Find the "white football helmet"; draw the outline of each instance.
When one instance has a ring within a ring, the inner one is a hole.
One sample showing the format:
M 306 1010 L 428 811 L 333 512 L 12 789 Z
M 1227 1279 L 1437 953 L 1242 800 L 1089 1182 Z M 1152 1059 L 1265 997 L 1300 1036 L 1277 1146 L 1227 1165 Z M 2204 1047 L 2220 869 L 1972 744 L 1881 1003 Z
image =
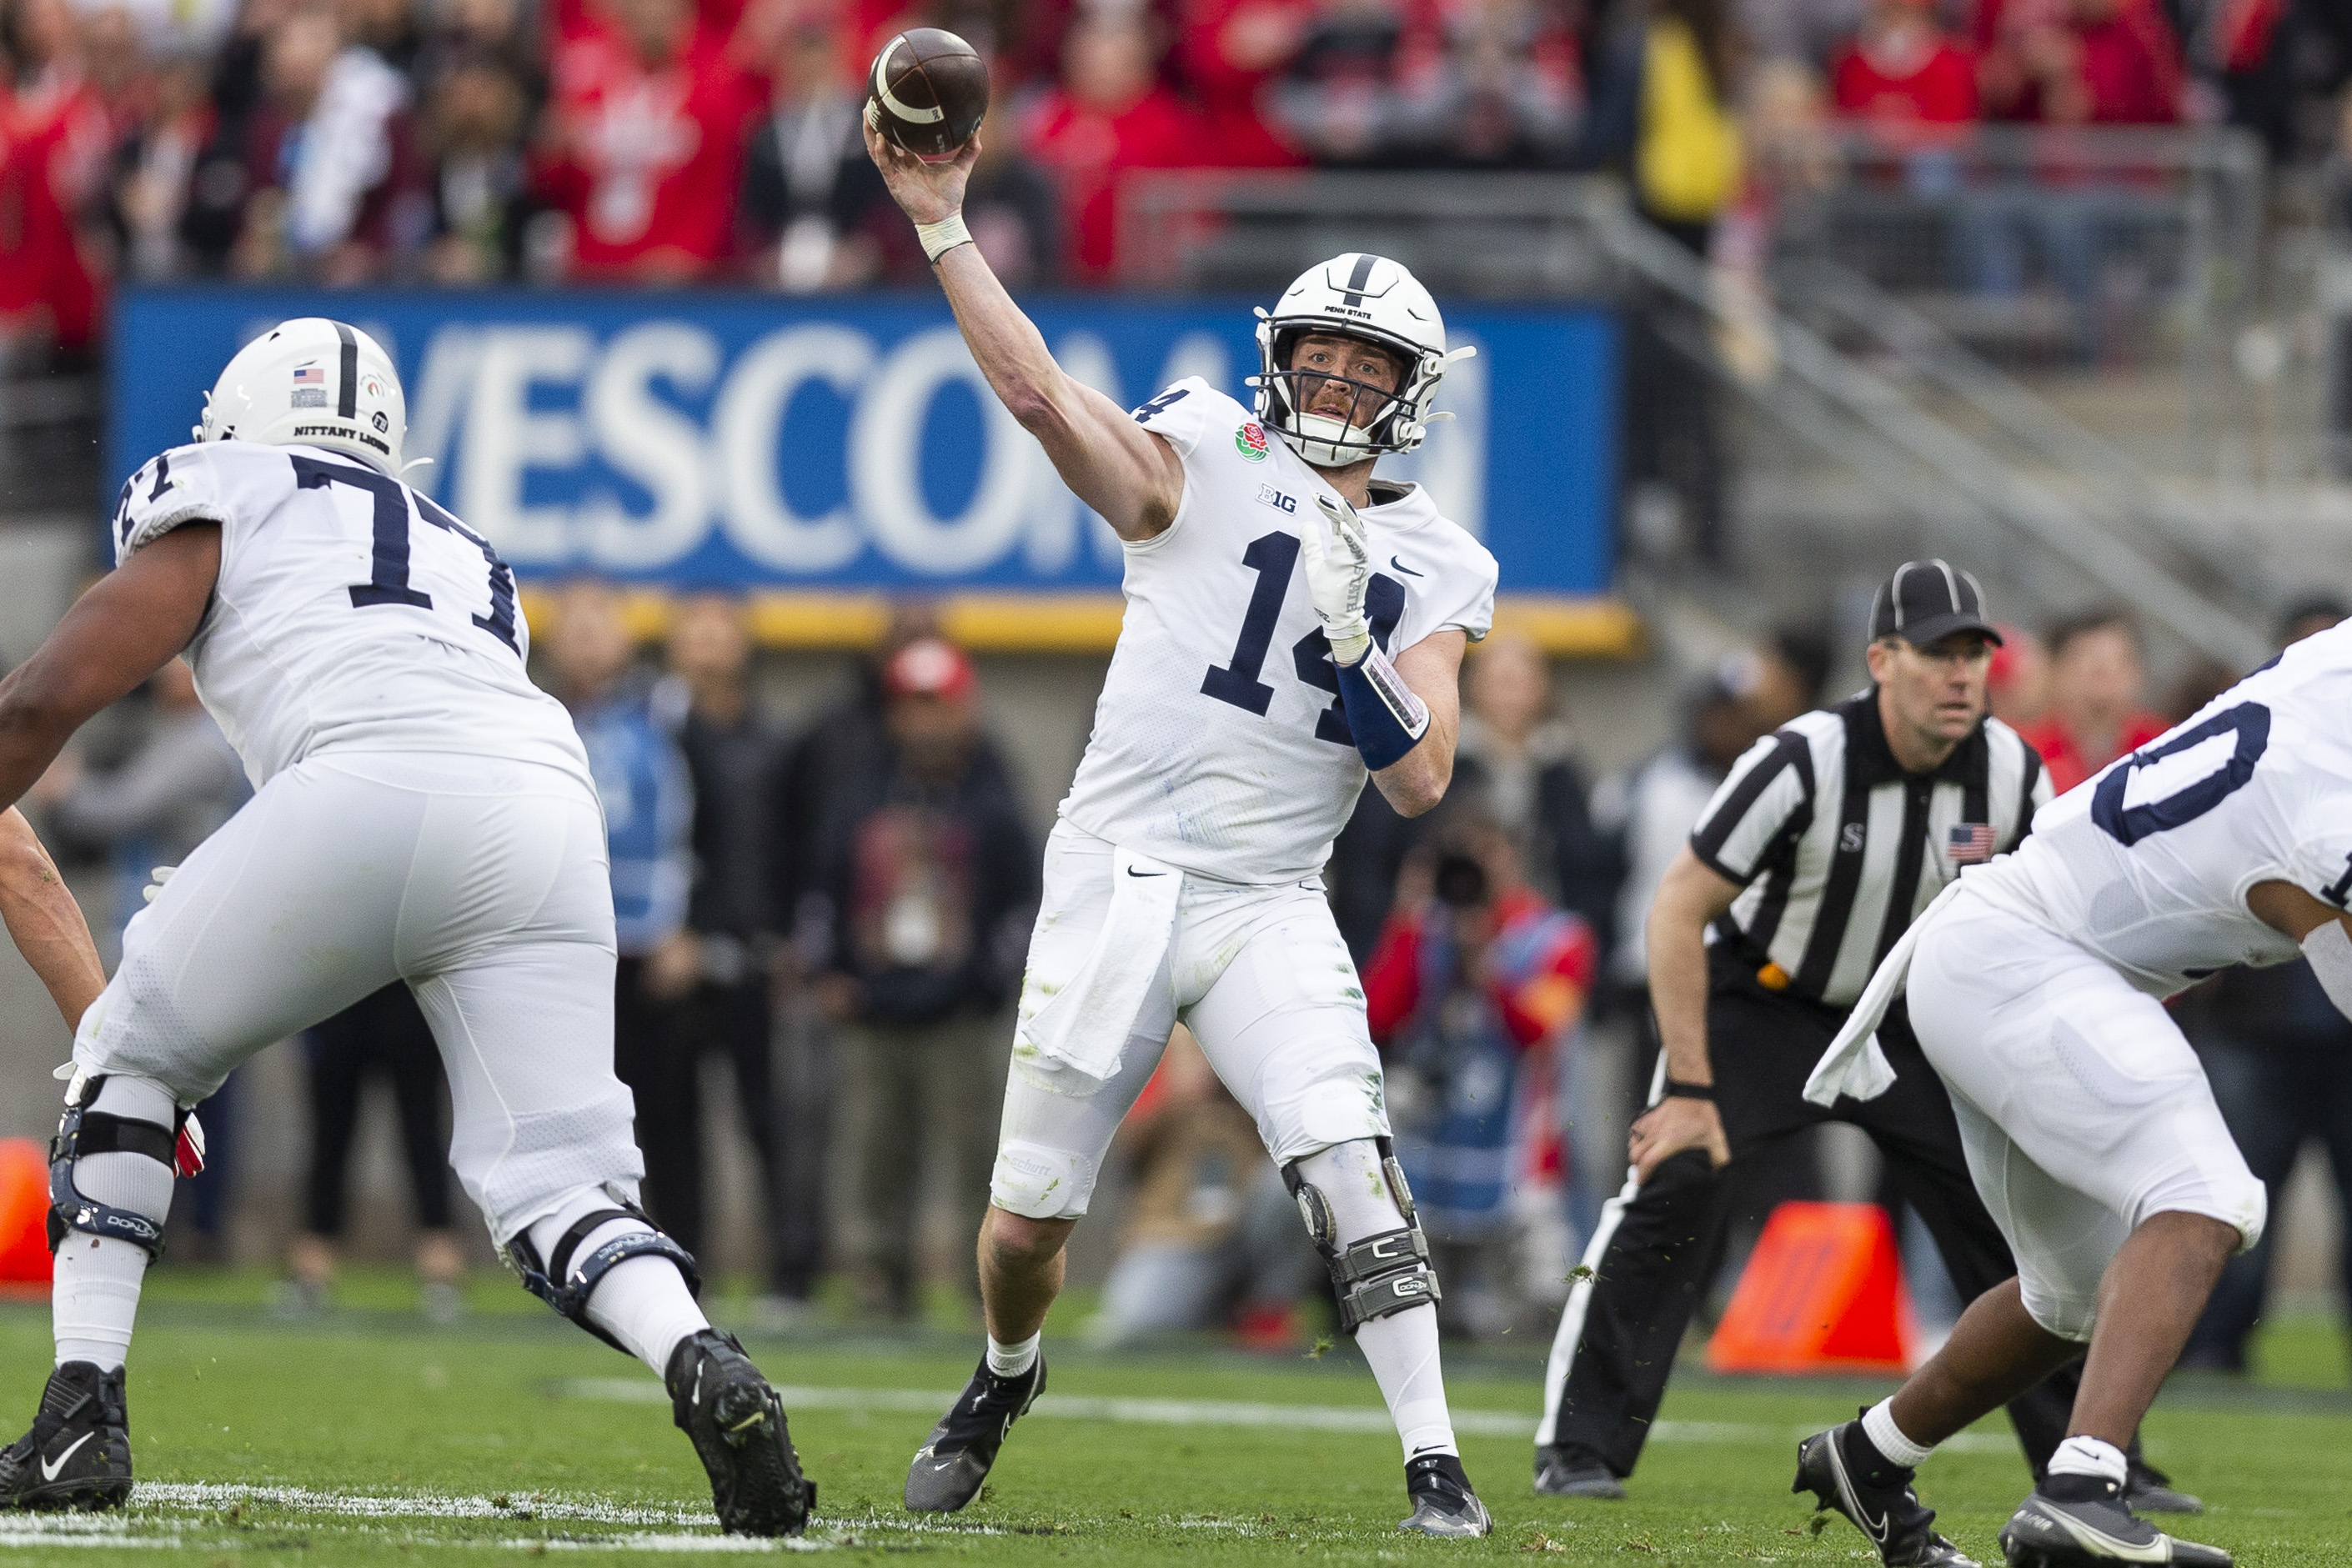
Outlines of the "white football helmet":
M 1342 468 L 1380 454 L 1412 452 L 1422 444 L 1431 421 L 1450 416 L 1432 413 L 1430 404 L 1447 364 L 1475 353 L 1470 346 L 1448 352 L 1443 319 L 1432 296 L 1403 266 L 1386 257 L 1351 252 L 1310 268 L 1292 284 L 1271 312 L 1260 308 L 1256 333 L 1261 359 L 1261 374 L 1252 379 L 1259 421 L 1278 432 L 1307 464 L 1321 468 Z M 1339 335 L 1370 342 L 1404 359 L 1402 386 L 1394 393 L 1347 378 L 1292 371 L 1288 363 L 1298 338 L 1313 333 Z M 1319 383 L 1339 379 L 1356 390 L 1358 409 L 1368 397 L 1378 402 L 1370 419 L 1355 421 L 1302 412 L 1314 392 L 1302 382 Z
M 391 359 L 368 334 L 344 323 L 320 318 L 290 319 L 247 345 L 227 363 L 207 397 L 202 419 L 193 433 L 198 441 L 241 440 L 270 444 L 309 444 L 345 453 L 396 477 L 402 470 L 405 424 L 404 393 Z

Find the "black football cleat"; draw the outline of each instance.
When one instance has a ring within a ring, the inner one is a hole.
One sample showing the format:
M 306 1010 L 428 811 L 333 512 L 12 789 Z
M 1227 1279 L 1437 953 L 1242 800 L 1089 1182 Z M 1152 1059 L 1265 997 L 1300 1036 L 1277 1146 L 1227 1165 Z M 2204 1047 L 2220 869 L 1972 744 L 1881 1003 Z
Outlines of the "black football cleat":
M 980 1491 L 1014 1420 L 1028 1411 L 1047 1385 L 1043 1354 L 1027 1373 L 1007 1377 L 993 1375 L 984 1358 L 967 1387 L 931 1431 L 910 1465 L 904 1494 L 904 1507 L 914 1512 L 950 1512 L 965 1507 Z
M 1916 1471 L 1892 1464 L 1875 1451 L 1856 1420 L 1803 1440 L 1800 1446 L 1800 1465 L 1791 1492 L 1814 1492 L 1819 1509 L 1843 1514 L 1871 1541 L 1885 1568 L 1978 1568 L 1977 1563 L 1932 1529 L 1936 1512 L 1921 1504 L 1911 1486 Z
M 2174 1539 L 2130 1513 L 2115 1484 L 2080 1476 L 2058 1476 L 2047 1479 L 2028 1497 L 2000 1533 L 1999 1541 L 2011 1568 L 2097 1568 L 2109 1564 L 2169 1564 L 2179 1568 L 2231 1568 L 2234 1557 L 2223 1549 Z
M 799 1534 L 815 1507 L 816 1487 L 803 1477 L 780 1399 L 732 1334 L 707 1328 L 684 1340 L 672 1354 L 666 1375 L 676 1425 L 688 1435 L 710 1479 L 716 1513 L 727 1533 L 770 1537 Z
M 2140 1458 L 2131 1458 L 2122 1500 L 2126 1507 L 2134 1513 L 2200 1514 L 2205 1511 L 2200 1498 L 2174 1488 L 2168 1475 Z
M 1628 1495 L 1621 1479 L 1595 1454 L 1576 1447 L 1554 1447 L 1537 1449 L 1533 1490 L 1539 1496 L 1622 1501 Z
M 1488 1536 L 1493 1525 L 1486 1510 L 1473 1490 L 1458 1456 L 1444 1454 L 1419 1455 L 1405 1464 L 1405 1478 L 1409 1497 L 1414 1506 L 1412 1513 L 1397 1526 L 1400 1532 L 1415 1532 L 1440 1538 L 1469 1538 Z
M 123 1505 L 132 1487 L 124 1370 L 103 1372 L 89 1362 L 71 1362 L 54 1369 L 46 1385 L 33 1426 L 26 1435 L 0 1450 L 0 1503 L 18 1509 L 109 1509 Z

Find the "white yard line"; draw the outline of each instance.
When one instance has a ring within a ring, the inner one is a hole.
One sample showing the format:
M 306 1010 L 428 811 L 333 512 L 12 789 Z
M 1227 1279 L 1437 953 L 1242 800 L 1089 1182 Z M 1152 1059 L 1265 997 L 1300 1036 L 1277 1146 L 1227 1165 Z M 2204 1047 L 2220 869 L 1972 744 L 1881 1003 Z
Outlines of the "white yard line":
M 1385 1434 L 1394 1429 L 1385 1408 L 1244 1402 L 1048 1395 L 1041 1396 L 1031 1413 L 1034 1416 L 1153 1426 L 1202 1426 Z M 955 1401 L 956 1392 L 779 1385 L 778 1392 L 789 1412 L 804 1409 L 875 1413 L 936 1414 Z M 1790 1442 L 1817 1433 L 1821 1427 L 1667 1420 L 1654 1424 L 1649 1440 L 1667 1444 L 1738 1444 Z M 561 1397 L 602 1402 L 669 1404 L 664 1385 L 648 1379 L 614 1377 L 566 1379 L 557 1386 Z M 1456 1409 L 1451 1415 L 1456 1432 L 1471 1436 L 1533 1440 L 1536 1417 L 1509 1412 Z M 2007 1436 L 1969 1433 L 1953 1438 L 1943 1447 L 1958 1451 L 2002 1451 L 2015 1447 Z

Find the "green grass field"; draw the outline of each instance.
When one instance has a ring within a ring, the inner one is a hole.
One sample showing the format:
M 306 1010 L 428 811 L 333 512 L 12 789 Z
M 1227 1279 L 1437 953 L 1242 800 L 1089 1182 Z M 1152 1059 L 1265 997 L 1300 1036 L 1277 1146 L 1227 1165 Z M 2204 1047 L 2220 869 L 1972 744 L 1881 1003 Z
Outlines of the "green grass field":
M 1788 1494 L 1796 1435 L 1847 1415 L 1881 1387 L 1865 1382 L 1734 1382 L 1685 1373 L 1624 1504 L 1557 1503 L 1530 1494 L 1528 1433 L 1540 1401 L 1537 1352 L 1453 1354 L 1449 1379 L 1468 1465 L 1498 1523 L 1490 1542 L 1402 1540 L 1399 1456 L 1370 1377 L 1345 1344 L 1320 1359 L 1248 1357 L 1210 1346 L 1111 1357 L 1049 1335 L 1053 1391 L 1015 1434 L 982 1501 L 947 1523 L 912 1521 L 897 1504 L 907 1459 L 975 1357 L 971 1338 L 938 1333 L 904 1343 L 826 1335 L 746 1342 L 788 1397 L 797 1444 L 823 1494 L 808 1539 L 779 1548 L 718 1536 L 701 1475 L 651 1375 L 551 1317 L 503 1281 L 481 1281 L 476 1315 L 457 1329 L 434 1329 L 403 1310 L 404 1291 L 389 1281 L 354 1282 L 341 1312 L 299 1327 L 269 1320 L 253 1276 L 164 1272 L 156 1277 L 132 1361 L 131 1418 L 141 1491 L 125 1515 L 0 1517 L 0 1550 L 25 1563 L 151 1563 L 162 1547 L 213 1563 L 490 1563 L 557 1553 L 583 1563 L 729 1549 L 816 1549 L 862 1558 L 914 1552 L 959 1562 L 1379 1562 L 1529 1553 L 1567 1563 L 1848 1563 L 1871 1561 L 1861 1537 L 1841 1521 L 1816 1535 L 1807 1503 Z M 2273 1330 L 2252 1385 L 2178 1382 L 2147 1426 L 2150 1454 L 2210 1502 L 2192 1531 L 2264 1568 L 2352 1563 L 2352 1397 L 2334 1331 L 2314 1322 Z M 1937 1457 L 1924 1477 L 1948 1534 L 1983 1558 L 2025 1482 L 2005 1429 L 1988 1426 Z M 26 1417 L 49 1357 L 46 1308 L 0 1307 L 0 1406 L 12 1434 Z

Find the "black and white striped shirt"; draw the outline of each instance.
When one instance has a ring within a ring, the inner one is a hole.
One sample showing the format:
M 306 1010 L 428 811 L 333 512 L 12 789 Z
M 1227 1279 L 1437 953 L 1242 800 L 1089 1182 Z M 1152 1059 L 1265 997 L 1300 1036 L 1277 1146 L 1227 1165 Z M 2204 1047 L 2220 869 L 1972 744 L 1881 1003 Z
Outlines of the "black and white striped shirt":
M 1873 690 L 1798 718 L 1744 754 L 1710 801 L 1689 841 L 1699 861 L 1745 889 L 1710 934 L 1754 966 L 1766 987 L 1839 1008 L 1853 1003 L 1885 952 L 1962 867 L 2016 847 L 2052 790 L 2037 754 L 2008 725 L 1988 717 L 1933 774 L 1907 774 L 1891 753 Z

